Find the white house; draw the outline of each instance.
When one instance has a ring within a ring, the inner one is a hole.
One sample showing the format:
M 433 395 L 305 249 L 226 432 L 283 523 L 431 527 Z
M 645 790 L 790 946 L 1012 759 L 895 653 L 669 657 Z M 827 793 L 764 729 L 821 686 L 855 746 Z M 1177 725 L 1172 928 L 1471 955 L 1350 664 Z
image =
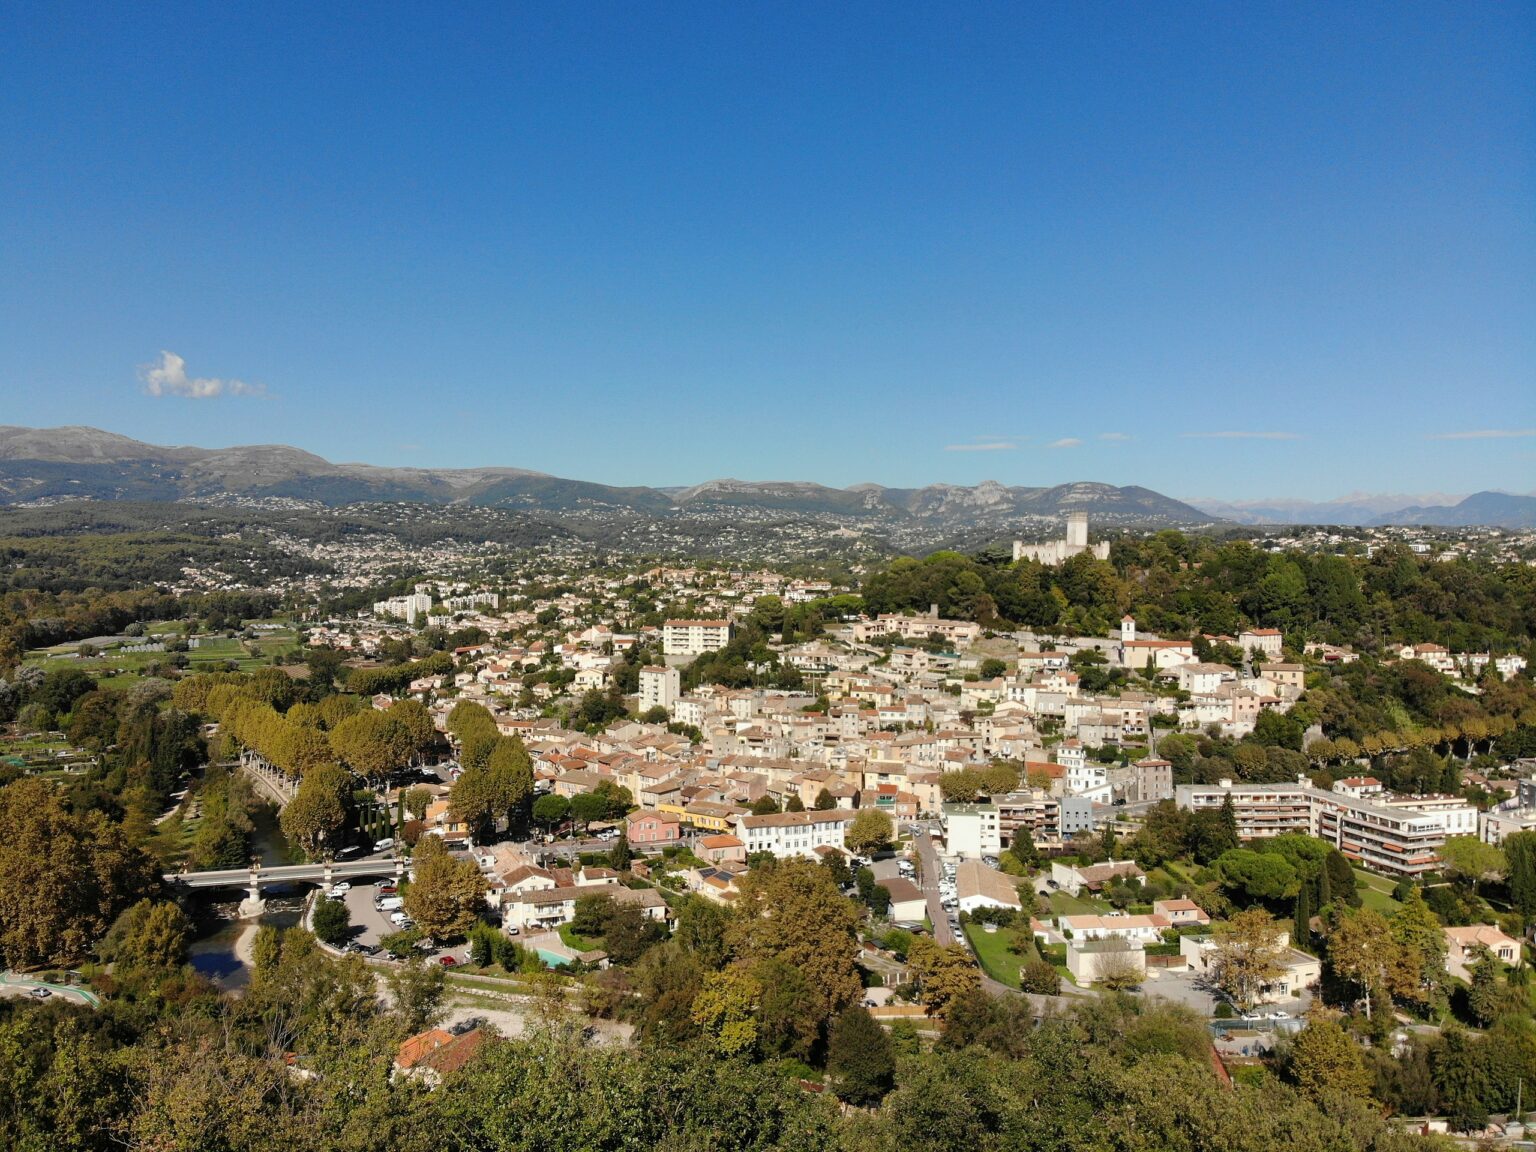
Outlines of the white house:
M 856 815 L 852 812 L 834 809 L 825 811 L 788 812 L 759 815 L 748 814 L 735 816 L 736 836 L 744 842 L 748 856 L 760 852 L 768 852 L 777 857 L 815 857 L 817 848 L 844 850 L 846 830 Z
M 956 897 L 959 909 L 964 912 L 972 912 L 983 907 L 1022 909 L 1022 904 L 1018 892 L 1016 880 L 975 860 L 964 860 L 956 868 L 955 883 Z

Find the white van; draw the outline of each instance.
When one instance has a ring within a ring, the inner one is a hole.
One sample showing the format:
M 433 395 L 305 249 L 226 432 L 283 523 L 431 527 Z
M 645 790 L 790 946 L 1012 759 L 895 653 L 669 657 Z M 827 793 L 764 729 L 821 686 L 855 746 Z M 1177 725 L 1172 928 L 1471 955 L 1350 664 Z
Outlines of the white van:
M 403 908 L 403 899 L 398 896 L 385 896 L 376 901 L 376 906 L 380 911 L 387 912 L 392 912 Z

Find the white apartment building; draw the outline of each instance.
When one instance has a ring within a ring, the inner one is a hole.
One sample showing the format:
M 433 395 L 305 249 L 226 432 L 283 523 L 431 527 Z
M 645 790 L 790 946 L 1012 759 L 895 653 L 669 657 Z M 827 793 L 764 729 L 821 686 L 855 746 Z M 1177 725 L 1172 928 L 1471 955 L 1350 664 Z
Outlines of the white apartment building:
M 374 616 L 389 615 L 402 618 L 409 624 L 414 624 L 419 616 L 428 612 L 433 604 L 430 594 L 417 592 L 407 595 L 376 602 L 373 606 Z
M 1352 780 L 1330 792 L 1316 788 L 1303 779 L 1294 784 L 1233 784 L 1226 780 L 1215 786 L 1182 785 L 1175 789 L 1178 806 L 1196 811 L 1220 808 L 1230 794 L 1240 837 L 1246 840 L 1297 832 L 1314 835 L 1334 845 L 1347 857 L 1370 870 L 1393 875 L 1418 875 L 1436 870 L 1441 862 L 1437 851 L 1448 837 L 1478 834 L 1478 811 L 1456 796 L 1400 796 L 1360 786 L 1365 782 Z
M 847 826 L 853 821 L 855 813 L 845 810 L 790 812 L 759 815 L 746 814 L 735 817 L 736 836 L 743 841 L 748 855 L 759 852 L 768 852 L 777 857 L 816 857 L 816 849 L 825 847 L 843 850 Z
M 656 707 L 672 710 L 680 696 L 680 674 L 677 669 L 658 666 L 645 666 L 640 670 L 638 679 L 639 709 L 641 713 Z
M 942 804 L 941 814 L 945 830 L 946 853 L 972 859 L 998 854 L 1002 849 L 1000 811 L 995 804 L 955 804 Z
M 696 656 L 724 648 L 730 642 L 732 629 L 728 620 L 667 620 L 663 627 L 663 652 L 669 656 Z

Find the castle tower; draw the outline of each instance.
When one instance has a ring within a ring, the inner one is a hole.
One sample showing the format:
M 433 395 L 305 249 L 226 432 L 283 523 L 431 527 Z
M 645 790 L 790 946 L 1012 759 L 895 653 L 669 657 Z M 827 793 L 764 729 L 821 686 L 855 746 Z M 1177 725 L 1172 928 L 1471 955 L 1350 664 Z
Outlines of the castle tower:
M 1067 554 L 1071 555 L 1078 551 L 1086 549 L 1088 542 L 1088 517 L 1086 512 L 1076 511 L 1068 514 L 1066 536 Z

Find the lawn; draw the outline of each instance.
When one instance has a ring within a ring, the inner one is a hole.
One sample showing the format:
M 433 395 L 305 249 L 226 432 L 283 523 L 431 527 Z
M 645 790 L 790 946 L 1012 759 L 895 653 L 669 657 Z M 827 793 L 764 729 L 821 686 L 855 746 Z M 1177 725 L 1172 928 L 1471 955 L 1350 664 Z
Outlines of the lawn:
M 1073 896 L 1063 891 L 1053 891 L 1049 898 L 1052 910 L 1055 915 L 1100 914 L 1107 910 L 1109 905 Z
M 963 928 L 983 969 L 991 978 L 1016 990 L 1020 987 L 1019 968 L 1034 956 L 1032 942 L 1027 950 L 1016 953 L 1010 950 L 1009 946 L 1017 937 L 1015 930 L 999 928 L 995 933 L 987 933 L 981 924 L 968 923 Z
M 604 941 L 602 937 L 594 937 L 584 936 L 573 930 L 569 924 L 561 924 L 558 930 L 562 941 L 569 947 L 579 951 L 589 951 L 602 949 Z
M 1359 883 L 1358 891 L 1364 907 L 1378 912 L 1384 915 L 1390 915 L 1398 910 L 1402 905 L 1391 894 L 1395 887 L 1396 881 L 1367 871 L 1360 868 L 1353 869 Z

